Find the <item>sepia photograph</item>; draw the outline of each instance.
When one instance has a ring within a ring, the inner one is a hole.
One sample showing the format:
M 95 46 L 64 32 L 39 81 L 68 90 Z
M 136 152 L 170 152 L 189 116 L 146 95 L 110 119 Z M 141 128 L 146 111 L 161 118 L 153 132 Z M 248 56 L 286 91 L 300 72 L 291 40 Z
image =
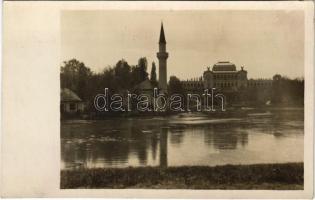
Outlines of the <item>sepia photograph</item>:
M 266 190 L 303 190 L 304 186 L 304 55 L 305 26 L 304 10 L 111 10 L 63 10 L 60 14 L 61 57 L 60 64 L 60 145 L 61 149 L 60 172 L 60 189 L 149 189 Z
M 1 126 L 0 197 L 7 198 L 109 198 L 182 199 L 308 199 L 313 197 L 314 145 L 314 2 L 308 1 L 252 2 L 176 1 L 5 1 L 3 5 L 2 66 Z

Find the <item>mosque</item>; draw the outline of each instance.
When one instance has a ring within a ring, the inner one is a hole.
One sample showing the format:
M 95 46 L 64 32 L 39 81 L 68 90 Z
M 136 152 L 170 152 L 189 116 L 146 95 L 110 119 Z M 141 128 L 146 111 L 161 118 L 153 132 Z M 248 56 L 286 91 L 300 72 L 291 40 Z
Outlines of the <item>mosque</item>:
M 262 89 L 271 88 L 272 84 L 272 79 L 247 79 L 247 72 L 242 65 L 241 70 L 237 70 L 236 65 L 228 61 L 220 61 L 212 66 L 211 71 L 209 66 L 202 76 L 195 78 L 189 80 L 181 81 L 183 88 L 188 92 L 194 92 L 203 91 L 204 89 L 208 89 L 215 88 L 223 91 L 230 92 L 236 92 L 248 88 L 253 88 Z M 159 52 L 157 53 L 157 57 L 159 61 L 159 88 L 162 92 L 167 90 L 167 59 L 169 55 L 166 49 L 166 42 L 163 24 L 161 24 L 160 36 L 159 41 Z

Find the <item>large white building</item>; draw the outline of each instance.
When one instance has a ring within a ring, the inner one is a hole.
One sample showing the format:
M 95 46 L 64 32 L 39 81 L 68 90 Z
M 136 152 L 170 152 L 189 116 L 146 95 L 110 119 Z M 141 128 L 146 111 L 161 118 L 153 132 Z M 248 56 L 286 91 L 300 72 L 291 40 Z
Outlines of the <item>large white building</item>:
M 231 90 L 235 90 L 235 91 L 241 88 L 245 88 L 247 85 L 247 71 L 245 71 L 241 66 L 241 70 L 237 70 L 235 65 L 232 63 L 224 61 L 225 62 L 219 62 L 214 65 L 213 66 L 211 71 L 209 66 L 205 73 L 204 71 L 203 78 L 203 82 L 204 88 L 223 88 Z
M 213 65 L 212 69 L 211 71 L 209 66 L 204 72 L 202 77 L 190 79 L 191 80 L 182 81 L 182 85 L 186 91 L 201 91 L 205 89 L 209 89 L 214 88 L 222 90 L 228 92 L 235 92 L 243 89 L 250 88 L 264 88 L 272 86 L 272 79 L 247 79 L 247 71 L 242 67 L 238 71 L 236 65 L 228 61 L 222 61 Z

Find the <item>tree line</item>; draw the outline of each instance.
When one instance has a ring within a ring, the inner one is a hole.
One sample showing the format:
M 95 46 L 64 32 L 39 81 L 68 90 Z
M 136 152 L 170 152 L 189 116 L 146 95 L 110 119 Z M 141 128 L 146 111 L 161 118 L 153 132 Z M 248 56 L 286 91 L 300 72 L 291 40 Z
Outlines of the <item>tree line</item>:
M 75 59 L 65 61 L 61 67 L 60 78 L 61 88 L 67 88 L 73 91 L 84 101 L 88 103 L 88 107 L 91 108 L 95 95 L 104 92 L 104 88 L 109 88 L 110 92 L 115 93 L 121 93 L 127 90 L 131 92 L 134 87 L 145 80 L 150 80 L 153 86 L 159 85 L 157 81 L 156 66 L 153 61 L 150 74 L 147 72 L 148 66 L 148 62 L 145 57 L 141 57 L 138 61 L 137 65 L 131 65 L 124 59 L 120 60 L 113 66 L 106 67 L 99 73 L 94 72 L 82 62 Z M 243 102 L 251 102 L 257 105 L 265 103 L 266 99 L 260 97 L 262 92 L 267 92 L 267 97 L 274 105 L 287 104 L 291 104 L 302 105 L 304 102 L 304 79 L 289 79 L 278 74 L 273 77 L 273 82 L 272 87 L 267 90 L 269 91 L 263 91 L 251 88 L 235 94 L 230 99 Z M 169 94 L 177 93 L 185 96 L 187 92 L 183 87 L 180 80 L 175 76 L 171 76 L 168 85 L 168 90 Z

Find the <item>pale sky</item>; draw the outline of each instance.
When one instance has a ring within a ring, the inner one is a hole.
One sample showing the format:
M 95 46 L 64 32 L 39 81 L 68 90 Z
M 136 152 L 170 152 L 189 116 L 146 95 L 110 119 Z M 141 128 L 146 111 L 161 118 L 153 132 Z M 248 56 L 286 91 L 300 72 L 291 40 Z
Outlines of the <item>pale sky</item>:
M 304 18 L 303 11 L 213 11 L 208 11 L 63 11 L 61 18 L 61 56 L 61 62 L 74 58 L 83 62 L 94 71 L 99 73 L 104 67 L 116 65 L 117 61 L 123 58 L 131 65 L 136 65 L 139 57 L 147 57 L 149 65 L 148 73 L 150 73 L 152 60 L 156 63 L 158 70 L 158 60 L 156 56 L 158 45 L 161 21 L 163 21 L 169 55 L 167 72 L 168 76 L 174 75 L 181 79 L 200 77 L 208 66 L 212 66 L 219 61 L 229 61 L 236 64 L 238 70 L 242 65 L 248 72 L 248 78 L 270 78 L 277 73 L 293 78 L 304 77 Z

